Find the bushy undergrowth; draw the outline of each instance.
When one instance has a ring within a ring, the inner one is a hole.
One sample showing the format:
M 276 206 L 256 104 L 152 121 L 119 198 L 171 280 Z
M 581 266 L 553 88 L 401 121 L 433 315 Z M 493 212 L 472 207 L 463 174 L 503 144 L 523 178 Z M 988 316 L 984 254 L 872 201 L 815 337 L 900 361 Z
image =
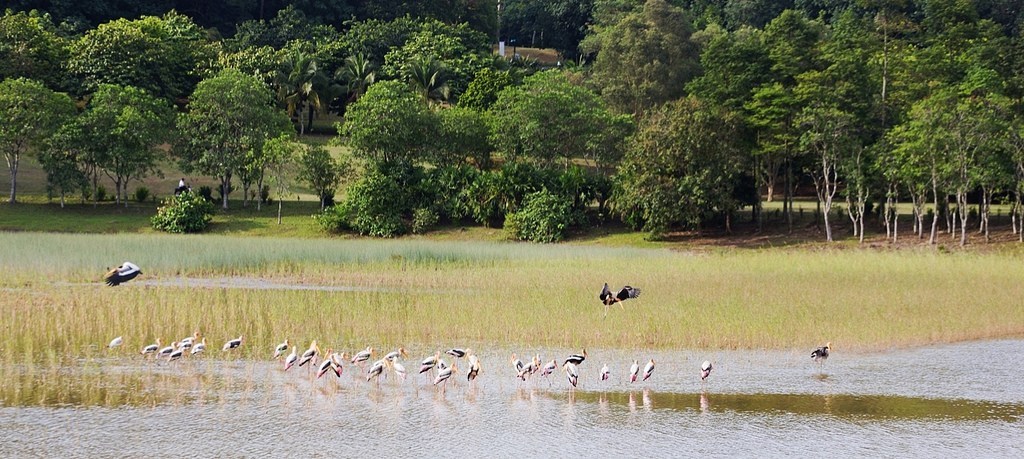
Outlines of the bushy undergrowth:
M 574 167 L 565 170 L 539 167 L 524 163 L 514 163 L 495 170 L 481 171 L 466 165 L 442 167 L 426 171 L 421 167 L 404 164 L 380 164 L 372 166 L 368 172 L 350 187 L 343 201 L 315 216 L 316 221 L 328 232 L 351 232 L 378 237 L 394 237 L 410 232 L 421 233 L 442 222 L 458 223 L 468 220 L 490 227 L 501 227 L 511 224 L 509 231 L 515 238 L 540 242 L 551 242 L 563 239 L 568 229 L 584 222 L 587 208 L 596 201 L 601 206 L 611 185 L 606 179 Z M 523 209 L 528 197 L 538 193 L 531 208 Z M 513 222 L 506 221 L 512 215 L 516 216 Z
M 508 214 L 505 223 L 505 230 L 513 237 L 520 240 L 547 243 L 563 240 L 573 220 L 573 209 L 571 200 L 561 195 L 553 193 L 545 189 L 528 195 L 518 211 Z
M 186 191 L 164 201 L 163 205 L 158 208 L 157 213 L 151 220 L 154 228 L 160 230 L 172 233 L 194 233 L 201 232 L 206 229 L 212 219 L 214 209 L 213 205 L 202 196 L 190 191 Z

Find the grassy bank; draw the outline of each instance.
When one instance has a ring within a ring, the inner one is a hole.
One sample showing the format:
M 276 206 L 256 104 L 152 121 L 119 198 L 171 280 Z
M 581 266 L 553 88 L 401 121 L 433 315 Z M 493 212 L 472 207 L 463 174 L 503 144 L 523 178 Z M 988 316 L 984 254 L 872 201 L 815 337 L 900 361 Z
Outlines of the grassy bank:
M 287 337 L 303 346 L 312 338 L 341 349 L 419 344 L 440 346 L 474 342 L 519 346 L 654 348 L 761 348 L 808 349 L 829 340 L 840 350 L 870 350 L 1024 334 L 1024 310 L 1012 299 L 1024 295 L 1023 269 L 1017 257 L 1001 254 L 913 252 L 741 251 L 701 254 L 645 249 L 459 242 L 266 239 L 223 237 L 170 237 L 159 235 L 81 235 L 0 233 L 0 266 L 6 294 L 0 296 L 0 316 L 4 325 L 0 353 L 5 361 L 54 360 L 100 354 L 110 338 L 124 334 L 129 349 L 160 339 L 166 343 L 200 329 L 218 347 L 226 338 L 245 335 L 244 354 L 261 359 L 273 345 Z M 627 283 L 644 289 L 641 297 L 605 314 L 595 295 L 606 280 L 614 287 Z M 146 274 L 128 285 L 110 289 L 99 282 L 105 267 L 123 259 L 139 262 Z M 179 277 L 238 278 L 225 284 L 250 287 L 244 279 L 259 278 L 275 284 L 277 288 L 187 288 L 176 286 Z

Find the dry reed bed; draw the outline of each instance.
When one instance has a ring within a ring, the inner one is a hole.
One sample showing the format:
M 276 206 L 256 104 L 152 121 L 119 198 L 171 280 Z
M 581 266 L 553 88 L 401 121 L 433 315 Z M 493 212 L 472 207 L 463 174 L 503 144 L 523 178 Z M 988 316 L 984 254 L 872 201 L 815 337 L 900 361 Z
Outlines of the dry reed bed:
M 1024 310 L 1017 299 L 1024 297 L 1024 268 L 1016 257 L 993 254 L 888 253 L 859 251 L 737 251 L 698 255 L 658 250 L 616 249 L 593 247 L 406 241 L 272 240 L 223 237 L 109 236 L 0 234 L 0 266 L 6 290 L 0 297 L 0 358 L 7 362 L 49 362 L 58 364 L 105 355 L 105 343 L 115 336 L 125 336 L 124 355 L 160 337 L 165 344 L 200 330 L 216 355 L 225 340 L 242 334 L 246 340 L 239 357 L 268 359 L 273 345 L 287 337 L 303 348 L 314 338 L 324 345 L 351 351 L 370 345 L 381 348 L 418 344 L 432 346 L 490 343 L 506 347 L 533 346 L 643 348 L 755 348 L 806 349 L 830 340 L 838 350 L 870 350 L 1024 334 Z M 293 285 L 362 287 L 355 291 L 286 290 L 234 288 L 185 288 L 143 285 L 142 279 L 169 279 L 180 276 L 255 276 Z M 103 265 L 134 259 L 146 273 L 140 280 L 112 289 L 99 283 Z M 595 295 L 605 280 L 615 288 L 627 282 L 644 290 L 640 298 L 610 309 L 607 318 Z

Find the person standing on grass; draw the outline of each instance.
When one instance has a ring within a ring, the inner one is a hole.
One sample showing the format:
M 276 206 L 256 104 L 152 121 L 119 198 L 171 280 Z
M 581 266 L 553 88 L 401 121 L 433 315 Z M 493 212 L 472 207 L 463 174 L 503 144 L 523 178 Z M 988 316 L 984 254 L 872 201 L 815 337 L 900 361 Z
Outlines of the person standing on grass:
M 187 190 L 185 180 L 183 177 L 179 180 L 178 187 L 174 190 L 174 194 L 177 195 Z

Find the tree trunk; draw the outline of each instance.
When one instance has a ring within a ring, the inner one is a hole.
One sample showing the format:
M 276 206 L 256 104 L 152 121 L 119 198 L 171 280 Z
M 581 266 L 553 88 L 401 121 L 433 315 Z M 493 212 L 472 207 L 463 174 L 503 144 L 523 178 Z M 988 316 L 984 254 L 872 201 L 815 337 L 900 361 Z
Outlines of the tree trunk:
M 279 195 L 278 199 L 277 220 L 278 225 L 282 225 L 282 200 Z
M 935 244 L 938 227 L 939 217 L 940 212 L 939 203 L 938 190 L 937 185 L 933 179 L 933 200 L 935 208 L 933 215 L 933 219 L 929 241 L 929 244 Z
M 894 198 L 893 208 L 892 213 L 893 229 L 892 236 L 892 241 L 895 243 L 898 239 L 898 218 L 899 214 L 898 209 L 898 198 Z
M 960 231 L 961 235 L 960 242 L 961 247 L 966 245 L 967 239 L 967 233 L 966 231 L 968 220 L 967 190 L 962 190 L 957 193 L 958 205 L 958 209 L 960 217 Z
M 16 201 L 16 178 L 19 166 L 20 158 L 20 153 L 17 152 L 20 147 L 15 147 L 15 152 L 5 152 L 5 158 L 9 167 L 10 177 L 10 188 L 9 203 L 14 204 Z
M 226 174 L 221 177 L 222 208 L 222 209 L 226 210 L 229 208 L 228 201 L 228 191 L 230 187 L 230 182 L 231 178 L 230 174 Z
M 10 188 L 9 203 L 14 204 L 16 201 L 16 178 L 18 167 L 16 159 L 10 166 Z
M 786 163 L 786 173 L 784 199 L 784 207 L 788 230 L 788 233 L 792 233 L 793 227 L 792 213 L 793 199 L 793 189 L 792 160 L 787 158 Z
M 855 208 L 855 206 L 851 200 L 848 197 L 846 200 L 848 217 L 849 217 L 851 221 L 851 225 L 854 237 L 857 237 L 859 234 L 858 217 Z
M 263 185 L 263 179 L 262 174 L 257 181 L 257 194 L 256 198 L 257 206 L 258 213 L 261 209 L 261 204 L 263 199 L 262 195 Z
M 308 121 L 307 125 L 309 129 L 308 130 L 309 132 L 313 132 L 313 123 L 314 119 L 315 111 L 311 105 L 310 105 L 307 110 L 307 119 Z

